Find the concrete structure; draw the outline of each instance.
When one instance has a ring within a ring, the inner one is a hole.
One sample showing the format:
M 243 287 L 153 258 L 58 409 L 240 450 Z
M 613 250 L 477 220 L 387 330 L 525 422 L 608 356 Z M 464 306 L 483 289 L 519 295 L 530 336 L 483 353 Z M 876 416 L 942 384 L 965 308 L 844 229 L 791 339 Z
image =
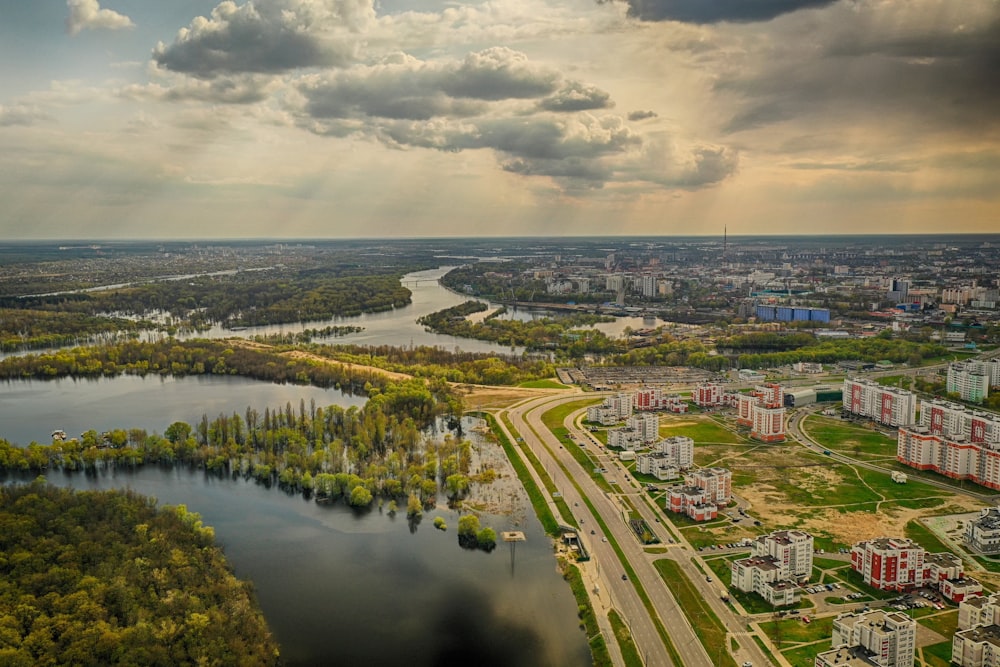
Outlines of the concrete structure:
M 718 517 L 718 506 L 711 502 L 707 493 L 701 488 L 690 486 L 672 488 L 665 499 L 665 508 L 673 512 L 684 514 L 695 521 L 708 521 Z
M 694 441 L 690 438 L 682 436 L 674 436 L 657 442 L 653 447 L 654 451 L 667 455 L 670 459 L 672 464 L 677 467 L 683 469 L 688 469 L 693 465 L 694 445 Z
M 991 382 L 990 371 L 985 364 L 959 362 L 949 364 L 947 373 L 946 392 L 951 393 L 957 393 L 962 400 L 977 403 L 981 403 L 988 395 Z
M 805 373 L 814 374 L 823 372 L 823 367 L 821 363 L 805 362 L 800 361 L 793 364 L 793 371 L 800 373 Z
M 971 578 L 962 578 L 960 579 L 949 579 L 941 581 L 939 587 L 940 594 L 945 598 L 956 604 L 961 603 L 967 600 L 976 599 L 982 596 L 983 590 L 982 584 L 978 580 Z
M 958 629 L 963 630 L 978 626 L 1000 624 L 1000 593 L 994 593 L 988 596 L 976 596 L 965 599 L 959 604 Z
M 620 422 L 626 419 L 632 415 L 633 398 L 631 394 L 623 393 L 619 393 L 614 395 L 606 397 L 601 405 L 588 407 L 587 412 L 587 420 L 591 422 L 596 422 L 605 425 L 612 425 Z
M 761 596 L 773 606 L 783 606 L 798 603 L 799 595 L 799 586 L 787 578 L 787 573 L 776 559 L 770 556 L 753 556 L 733 561 L 731 565 L 731 586 L 741 591 L 755 593 Z
M 658 410 L 663 408 L 663 403 L 664 397 L 661 389 L 654 387 L 644 387 L 635 392 L 633 400 L 633 406 L 636 411 L 643 411 Z
M 922 400 L 919 425 L 927 428 L 931 434 L 951 437 L 960 436 L 973 443 L 992 443 L 1000 445 L 1000 416 L 967 408 L 959 404 L 939 399 Z
M 814 665 L 838 665 L 876 665 L 880 667 L 912 667 L 914 663 L 917 624 L 915 620 L 899 612 L 887 612 L 880 610 L 840 614 L 833 622 L 832 643 L 835 649 L 819 654 Z
M 762 557 L 767 556 L 772 557 L 779 563 L 786 572 L 786 578 L 798 580 L 808 579 L 811 575 L 812 570 L 814 547 L 814 537 L 802 530 L 781 530 L 757 537 L 752 543 L 752 555 Z
M 1000 626 L 994 624 L 974 627 L 969 629 L 956 632 L 952 642 L 952 663 L 964 667 L 1000 667 Z
M 865 379 L 849 378 L 844 380 L 843 397 L 843 408 L 852 414 L 869 418 L 878 423 L 894 427 L 913 424 L 916 420 L 916 397 L 912 392 L 892 387 L 883 386 L 873 381 Z
M 914 542 L 905 538 L 889 538 L 884 537 L 860 542 L 853 546 L 851 553 L 852 568 L 861 574 L 866 584 L 882 590 L 908 591 L 923 585 L 925 581 L 924 549 Z
M 732 474 L 730 470 L 719 467 L 694 470 L 685 477 L 685 484 L 702 490 L 711 503 L 721 506 L 728 505 L 732 497 Z
M 697 386 L 692 393 L 692 397 L 695 404 L 701 407 L 717 407 L 729 404 L 725 400 L 727 393 L 721 383 L 705 383 Z
M 736 420 L 738 424 L 751 427 L 750 437 L 763 442 L 780 442 L 785 440 L 784 416 L 785 418 L 784 394 L 780 385 L 772 383 L 758 386 L 748 394 L 738 394 L 737 399 L 737 411 Z
M 675 457 L 665 453 L 659 452 L 651 452 L 637 455 L 635 458 L 636 462 L 636 469 L 639 473 L 653 476 L 662 481 L 666 481 L 676 479 L 680 476 L 680 467 L 675 464 Z
M 971 548 L 981 553 L 991 555 L 1000 554 L 1000 507 L 982 509 L 980 516 L 973 520 L 966 522 L 964 538 L 965 544 Z

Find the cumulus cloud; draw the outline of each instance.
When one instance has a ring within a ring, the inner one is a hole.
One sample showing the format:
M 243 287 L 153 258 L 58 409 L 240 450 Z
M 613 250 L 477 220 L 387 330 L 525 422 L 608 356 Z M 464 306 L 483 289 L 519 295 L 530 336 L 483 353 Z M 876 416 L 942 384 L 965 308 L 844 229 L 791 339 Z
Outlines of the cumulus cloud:
M 344 66 L 357 61 L 364 32 L 376 22 L 372 0 L 250 0 L 242 5 L 226 0 L 215 7 L 208 18 L 199 17 L 180 30 L 172 44 L 157 44 L 153 54 L 154 60 L 163 68 L 204 78 L 240 73 L 279 73 L 302 68 Z
M 186 78 L 180 78 L 167 84 L 159 83 L 134 84 L 123 87 L 117 92 L 120 96 L 130 100 L 175 102 L 184 101 L 198 101 L 219 104 L 251 104 L 264 101 L 279 84 L 272 77 L 248 75 L 220 77 L 209 80 Z
M 629 6 L 629 15 L 644 21 L 664 21 L 669 20 L 689 23 L 706 24 L 725 22 L 736 22 L 740 23 L 766 21 L 800 9 L 830 5 L 837 0 L 624 0 Z
M 613 107 L 614 103 L 610 98 L 610 94 L 594 86 L 588 85 L 573 81 L 568 83 L 561 89 L 551 96 L 540 101 L 539 106 L 543 109 L 550 111 L 571 112 L 607 108 Z
M 315 118 L 346 118 L 367 116 L 394 119 L 425 120 L 436 117 L 467 117 L 485 113 L 490 103 L 536 99 L 543 109 L 568 111 L 573 104 L 580 110 L 610 106 L 610 95 L 591 86 L 564 80 L 557 70 L 533 63 L 523 54 L 504 47 L 496 47 L 469 54 L 460 61 L 423 61 L 404 54 L 396 54 L 373 66 L 360 66 L 327 74 L 304 77 L 299 89 L 306 99 L 305 112 Z M 564 88 L 551 98 L 539 99 L 558 90 L 561 84 Z
M 134 27 L 134 23 L 129 17 L 112 10 L 100 7 L 98 0 L 67 0 L 69 12 L 66 23 L 68 31 L 71 35 L 75 35 L 84 30 L 95 29 L 120 30 Z

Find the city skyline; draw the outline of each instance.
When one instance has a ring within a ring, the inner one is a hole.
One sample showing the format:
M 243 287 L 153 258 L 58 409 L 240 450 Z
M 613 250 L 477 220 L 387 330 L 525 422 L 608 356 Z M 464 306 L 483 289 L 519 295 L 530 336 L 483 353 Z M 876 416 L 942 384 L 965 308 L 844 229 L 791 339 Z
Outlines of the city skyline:
M 600 236 L 727 236 L 986 233 L 999 229 L 1000 89 L 993 80 L 1000 57 L 1000 4 L 991 0 L 886 2 L 879 0 L 755 0 L 711 2 L 688 0 L 507 0 L 455 3 L 438 0 L 264 0 L 233 2 L 181 0 L 163 6 L 132 0 L 1 0 L 0 54 L 9 65 L 0 72 L 0 233 L 4 239 L 153 239 Z

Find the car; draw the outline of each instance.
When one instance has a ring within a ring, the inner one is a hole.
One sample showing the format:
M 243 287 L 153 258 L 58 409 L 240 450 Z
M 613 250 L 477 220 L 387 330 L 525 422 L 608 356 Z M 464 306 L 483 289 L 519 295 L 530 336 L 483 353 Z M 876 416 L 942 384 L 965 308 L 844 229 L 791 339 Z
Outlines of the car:
M 627 574 L 622 573 L 622 579 L 623 581 L 627 581 L 628 579 Z
M 594 529 L 590 531 L 591 535 L 592 535 L 596 534 Z
M 608 541 L 606 537 L 602 537 L 602 542 L 606 542 Z
M 811 623 L 811 619 L 807 616 L 802 616 L 802 622 L 806 624 L 807 624 Z
M 753 667 L 753 666 L 752 662 L 748 661 L 746 661 L 742 663 L 742 667 Z
M 706 576 L 706 582 L 711 583 L 713 580 L 711 576 Z

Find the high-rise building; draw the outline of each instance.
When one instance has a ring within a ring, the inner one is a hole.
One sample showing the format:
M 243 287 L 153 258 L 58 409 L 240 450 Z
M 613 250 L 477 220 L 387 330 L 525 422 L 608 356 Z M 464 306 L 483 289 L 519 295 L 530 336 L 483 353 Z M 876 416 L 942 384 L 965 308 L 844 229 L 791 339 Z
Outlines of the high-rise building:
M 895 427 L 914 423 L 916 418 L 916 397 L 911 391 L 881 385 L 871 380 L 854 378 L 844 379 L 843 400 L 843 408 L 853 414 L 866 417 L 884 425 Z
M 988 395 L 991 382 L 991 372 L 986 364 L 974 362 L 957 362 L 948 365 L 946 388 L 947 393 L 957 393 L 962 400 L 977 403 L 981 403 Z
M 770 556 L 776 559 L 787 571 L 787 577 L 797 579 L 807 579 L 811 576 L 814 550 L 814 540 L 812 535 L 800 530 L 781 530 L 757 537 L 752 544 L 752 552 L 754 556 Z
M 764 442 L 780 442 L 785 440 L 783 392 L 781 386 L 777 384 L 770 383 L 764 385 L 760 385 L 748 394 L 737 394 L 737 423 L 751 428 L 751 438 Z
M 865 583 L 875 588 L 886 590 L 906 591 L 922 586 L 924 582 L 924 549 L 913 541 L 905 538 L 892 538 L 883 537 L 860 542 L 854 545 L 851 552 L 852 568 L 861 574 Z

